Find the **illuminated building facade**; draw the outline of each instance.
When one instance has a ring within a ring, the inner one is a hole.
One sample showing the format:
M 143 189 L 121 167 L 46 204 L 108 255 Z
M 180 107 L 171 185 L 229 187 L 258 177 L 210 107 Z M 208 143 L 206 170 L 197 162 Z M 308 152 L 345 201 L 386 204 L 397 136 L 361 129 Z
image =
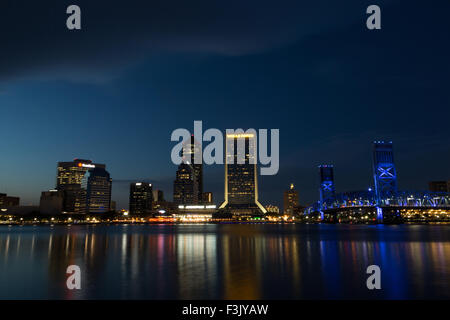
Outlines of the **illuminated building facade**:
M 190 143 L 183 145 L 183 152 L 182 156 L 185 163 L 190 164 L 193 169 L 194 173 L 194 177 L 196 181 L 196 188 L 194 192 L 197 196 L 197 201 L 200 202 L 203 191 L 203 165 L 200 163 L 195 163 L 195 154 L 201 160 L 201 152 L 202 154 L 201 146 L 194 138 L 194 134 L 191 137 Z
M 74 161 L 66 162 L 58 162 L 57 173 L 57 177 L 56 190 L 64 192 L 63 213 L 86 213 L 87 189 L 87 181 L 85 181 L 85 188 L 82 187 L 83 179 L 87 179 L 86 174 L 90 171 L 97 168 L 105 170 L 106 166 L 103 164 L 95 164 L 90 160 L 78 159 L 74 159 Z
M 86 175 L 87 179 L 86 192 L 86 203 L 85 207 L 86 209 L 86 213 L 105 213 L 110 211 L 111 205 L 111 196 L 112 180 L 109 173 L 103 168 L 96 167 L 88 172 Z
M 146 215 L 151 214 L 154 196 L 153 195 L 152 185 L 148 183 L 142 182 L 130 183 L 129 207 L 129 211 L 131 215 Z
M 283 202 L 284 206 L 284 214 L 287 215 L 292 215 L 294 214 L 294 210 L 299 204 L 299 198 L 298 191 L 294 189 L 294 184 L 291 183 L 290 188 L 284 192 Z
M 269 204 L 265 206 L 266 211 L 267 209 L 267 214 L 278 215 L 280 214 L 280 210 L 279 207 L 274 205 Z
M 194 136 L 191 136 L 190 142 L 184 145 L 182 152 L 183 162 L 180 164 L 176 173 L 176 179 L 174 183 L 173 203 L 178 204 L 198 204 L 202 202 L 203 186 L 203 175 L 202 164 L 195 164 L 195 155 L 201 158 L 201 147 L 196 140 L 195 142 Z
M 90 160 L 74 159 L 74 161 L 66 162 L 58 162 L 57 173 L 57 182 L 56 189 L 60 190 L 62 188 L 67 185 L 81 185 L 82 180 L 86 172 L 92 169 L 97 168 L 101 168 L 105 169 L 107 167 L 103 164 L 95 164 Z
M 176 180 L 174 181 L 174 185 L 173 202 L 176 204 L 198 204 L 198 193 L 196 192 L 197 188 L 197 181 L 195 177 L 195 173 L 191 164 L 181 163 L 178 168 L 176 175 Z
M 392 142 L 376 141 L 374 142 L 373 159 L 373 166 L 375 189 L 378 206 L 387 204 L 395 198 L 397 191 L 397 176 L 394 163 Z
M 219 209 L 226 209 L 233 215 L 239 217 L 259 216 L 264 214 L 268 211 L 259 203 L 258 198 L 257 168 L 256 159 L 256 135 L 252 133 L 244 134 L 226 134 L 225 178 L 225 188 L 224 201 Z
M 173 216 L 178 220 L 184 222 L 198 222 L 207 221 L 211 220 L 213 213 L 215 213 L 217 209 L 216 205 L 213 204 L 209 205 L 198 204 L 196 205 L 178 205 L 178 212 Z
M 320 179 L 320 209 L 326 209 L 326 203 L 332 202 L 335 197 L 334 173 L 334 169 L 333 165 L 319 165 Z

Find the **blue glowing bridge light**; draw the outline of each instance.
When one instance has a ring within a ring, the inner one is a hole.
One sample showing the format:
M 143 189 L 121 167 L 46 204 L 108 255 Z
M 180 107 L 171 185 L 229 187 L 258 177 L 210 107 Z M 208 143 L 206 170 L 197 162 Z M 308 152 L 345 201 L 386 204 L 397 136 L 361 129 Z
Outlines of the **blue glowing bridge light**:
M 397 174 L 394 161 L 392 141 L 383 141 L 379 140 L 374 142 L 373 159 L 373 173 L 375 185 L 361 191 L 354 191 L 335 194 L 333 165 L 320 165 L 320 197 L 318 201 L 304 210 L 305 214 L 313 213 L 320 213 L 323 220 L 324 214 L 331 210 L 356 207 L 354 206 L 376 208 L 377 217 L 379 221 L 383 221 L 383 207 L 389 207 L 422 208 L 450 208 L 450 193 L 441 192 L 419 191 L 406 191 L 398 190 L 397 179 Z
M 376 208 L 377 212 L 377 220 L 382 221 L 383 219 L 383 215 L 382 208 L 378 207 Z

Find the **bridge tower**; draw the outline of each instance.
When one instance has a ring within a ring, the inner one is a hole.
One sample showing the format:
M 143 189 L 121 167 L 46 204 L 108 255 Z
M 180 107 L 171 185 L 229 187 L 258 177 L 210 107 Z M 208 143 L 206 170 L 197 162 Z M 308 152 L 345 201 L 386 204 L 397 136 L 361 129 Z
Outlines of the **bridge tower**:
M 333 165 L 319 165 L 320 177 L 320 207 L 321 219 L 323 220 L 324 217 L 323 210 L 327 208 L 327 203 L 334 201 L 335 195 L 334 176 L 333 169 Z
M 373 158 L 373 168 L 375 188 L 379 219 L 383 217 L 379 217 L 382 215 L 380 206 L 384 205 L 388 205 L 394 200 L 397 193 L 397 176 L 394 163 L 392 142 L 374 141 Z

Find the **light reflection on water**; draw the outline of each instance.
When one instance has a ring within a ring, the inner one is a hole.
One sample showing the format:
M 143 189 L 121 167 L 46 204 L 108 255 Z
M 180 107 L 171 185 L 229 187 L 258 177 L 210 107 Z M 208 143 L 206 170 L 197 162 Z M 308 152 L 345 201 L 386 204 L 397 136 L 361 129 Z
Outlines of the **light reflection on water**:
M 411 299 L 450 298 L 450 226 L 407 226 L 295 225 L 184 225 L 52 226 L 0 226 L 0 299 L 301 299 Z M 372 264 L 380 265 L 382 273 L 382 291 L 369 291 L 366 287 L 366 267 Z M 82 290 L 67 290 L 65 286 L 67 265 L 80 265 L 82 272 Z

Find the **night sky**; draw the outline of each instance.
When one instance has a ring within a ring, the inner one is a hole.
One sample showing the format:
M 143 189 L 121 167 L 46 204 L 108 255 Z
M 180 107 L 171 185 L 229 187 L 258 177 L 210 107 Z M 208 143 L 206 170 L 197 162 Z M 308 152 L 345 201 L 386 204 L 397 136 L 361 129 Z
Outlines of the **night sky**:
M 335 164 L 336 191 L 364 190 L 372 185 L 371 153 L 373 140 L 393 140 L 400 189 L 427 189 L 427 181 L 450 179 L 450 110 L 450 43 L 449 0 L 421 1 L 274 1 L 232 0 L 90 1 L 70 0 L 40 1 L 2 0 L 0 6 L 0 192 L 21 197 L 21 205 L 38 204 L 40 192 L 55 187 L 57 162 L 83 158 L 106 164 L 113 179 L 113 200 L 118 201 L 118 208 L 127 207 L 129 182 L 145 179 L 164 191 L 167 199 L 171 200 L 176 168 L 170 161 L 170 152 L 175 143 L 170 141 L 171 132 L 178 127 L 193 130 L 193 120 L 202 120 L 204 128 L 276 128 L 280 129 L 280 170 L 277 175 L 260 177 L 260 199 L 263 204 L 282 205 L 282 192 L 293 182 L 299 191 L 302 205 L 318 199 L 318 164 Z M 223 200 L 223 166 L 216 165 L 204 169 L 205 191 L 212 191 L 217 205 Z M 66 7 L 71 4 L 80 5 L 82 12 L 82 31 L 69 31 L 66 27 Z M 380 5 L 382 29 L 371 31 L 366 28 L 366 7 L 372 4 Z

